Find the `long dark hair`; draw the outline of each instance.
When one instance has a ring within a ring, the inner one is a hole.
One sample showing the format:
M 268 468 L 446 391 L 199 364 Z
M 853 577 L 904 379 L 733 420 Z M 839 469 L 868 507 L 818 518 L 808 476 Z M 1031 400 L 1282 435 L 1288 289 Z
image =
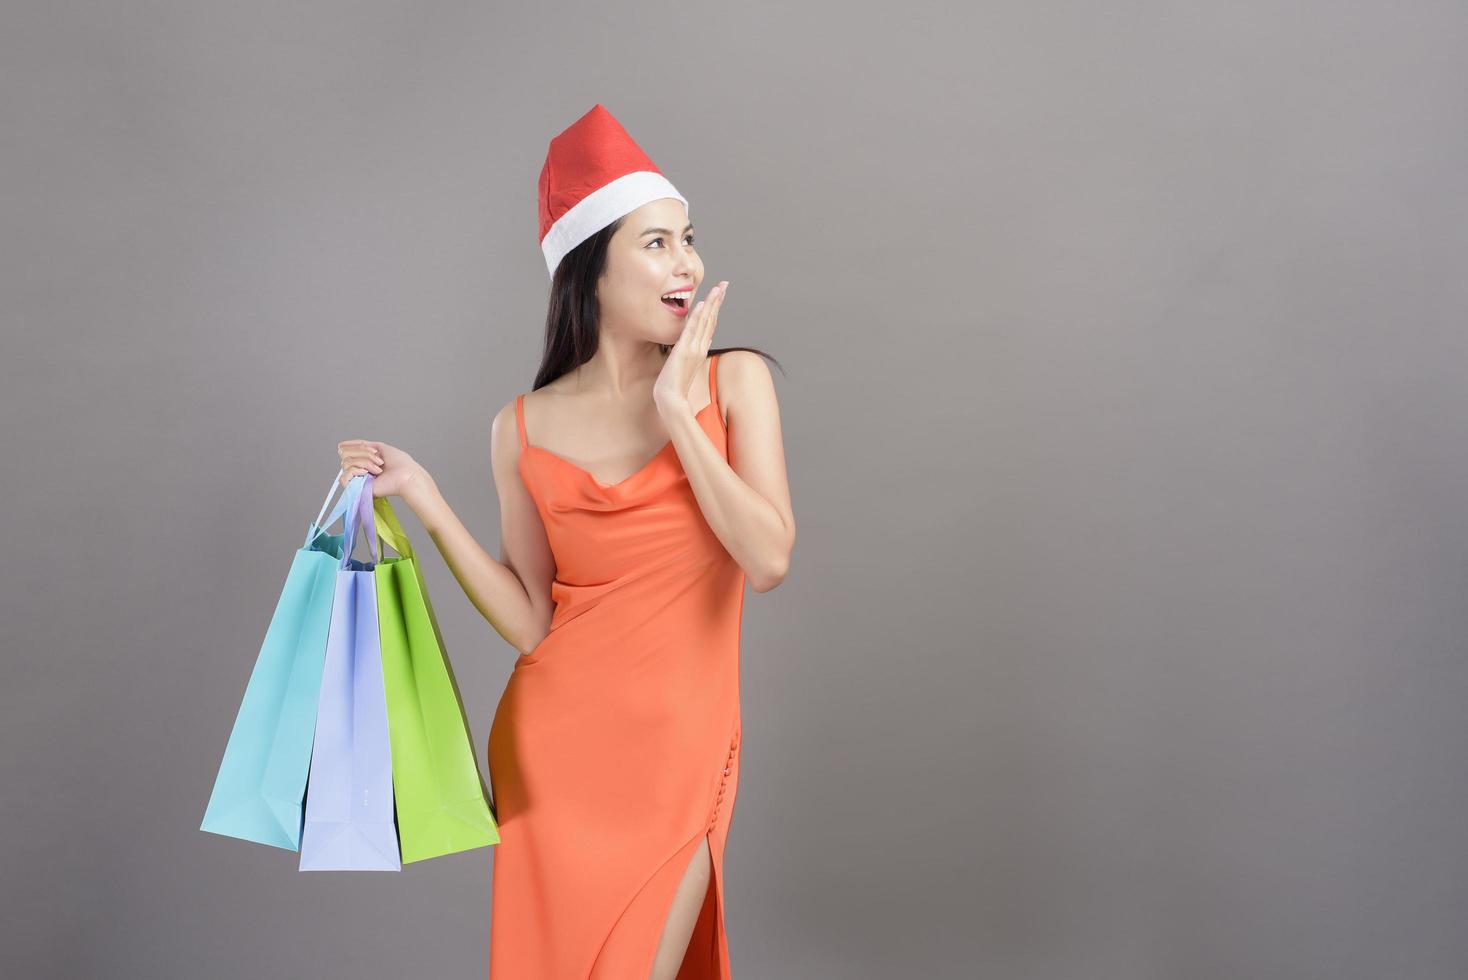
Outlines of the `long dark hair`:
M 626 218 L 619 218 L 576 247 L 563 257 L 553 276 L 548 307 L 543 355 L 531 390 L 538 389 L 585 363 L 596 353 L 599 334 L 599 306 L 596 288 L 605 266 L 608 243 Z M 755 347 L 709 348 L 709 356 L 733 350 L 747 350 L 764 357 L 785 373 L 783 368 L 774 357 Z M 659 344 L 662 353 L 666 354 L 672 345 Z

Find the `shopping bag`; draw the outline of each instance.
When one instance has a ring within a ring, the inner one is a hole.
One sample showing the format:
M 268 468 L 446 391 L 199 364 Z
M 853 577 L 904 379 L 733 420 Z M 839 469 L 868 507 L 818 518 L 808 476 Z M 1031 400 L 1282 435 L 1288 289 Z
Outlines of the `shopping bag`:
M 204 815 L 200 830 L 294 850 L 299 849 L 303 796 L 309 766 L 334 590 L 344 536 L 327 534 L 325 529 L 346 512 L 345 493 L 330 517 L 321 519 L 340 484 L 340 470 L 315 521 L 310 524 L 304 544 L 297 550 L 245 690 Z
M 391 755 L 379 641 L 374 567 L 378 549 L 372 511 L 372 475 L 364 474 L 350 480 L 343 552 L 336 578 L 305 801 L 305 817 L 301 840 L 299 870 L 400 870 L 401 864 L 394 815 Z M 369 561 L 358 561 L 351 556 L 358 536 L 364 529 L 369 542 Z
M 393 781 L 402 861 L 407 863 L 499 843 L 500 839 L 477 762 L 463 706 L 417 558 L 386 496 L 374 501 L 376 531 L 381 541 L 398 553 L 398 557 L 381 557 L 375 571 L 379 633 L 391 742 Z

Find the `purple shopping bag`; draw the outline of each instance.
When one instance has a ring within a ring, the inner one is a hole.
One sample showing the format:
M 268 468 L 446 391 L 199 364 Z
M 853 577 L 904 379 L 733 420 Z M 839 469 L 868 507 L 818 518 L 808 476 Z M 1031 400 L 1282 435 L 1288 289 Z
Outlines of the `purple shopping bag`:
M 308 781 L 299 870 L 402 870 L 395 820 L 390 741 L 378 626 L 374 568 L 379 555 L 373 512 L 372 475 L 364 473 L 349 482 L 343 553 L 336 579 Z M 353 546 L 362 528 L 367 530 L 370 561 L 352 559 Z

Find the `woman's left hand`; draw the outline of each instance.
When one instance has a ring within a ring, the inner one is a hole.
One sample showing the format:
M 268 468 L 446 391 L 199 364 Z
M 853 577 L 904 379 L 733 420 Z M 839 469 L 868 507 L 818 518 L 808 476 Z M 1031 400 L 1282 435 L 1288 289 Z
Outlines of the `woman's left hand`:
M 710 349 L 720 306 L 727 291 L 728 281 L 720 282 L 691 312 L 681 334 L 670 350 L 653 388 L 654 401 L 660 413 L 689 407 L 689 393 Z

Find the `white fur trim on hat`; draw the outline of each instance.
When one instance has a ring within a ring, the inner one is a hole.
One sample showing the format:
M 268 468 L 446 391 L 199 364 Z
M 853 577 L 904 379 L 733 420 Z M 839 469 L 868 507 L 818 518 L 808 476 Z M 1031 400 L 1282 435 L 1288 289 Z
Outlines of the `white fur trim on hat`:
M 688 202 L 663 174 L 647 171 L 637 171 L 620 176 L 589 194 L 562 215 L 549 229 L 541 243 L 548 271 L 552 277 L 562 258 L 571 250 L 611 223 L 651 201 L 666 198 L 676 198 L 688 208 Z

